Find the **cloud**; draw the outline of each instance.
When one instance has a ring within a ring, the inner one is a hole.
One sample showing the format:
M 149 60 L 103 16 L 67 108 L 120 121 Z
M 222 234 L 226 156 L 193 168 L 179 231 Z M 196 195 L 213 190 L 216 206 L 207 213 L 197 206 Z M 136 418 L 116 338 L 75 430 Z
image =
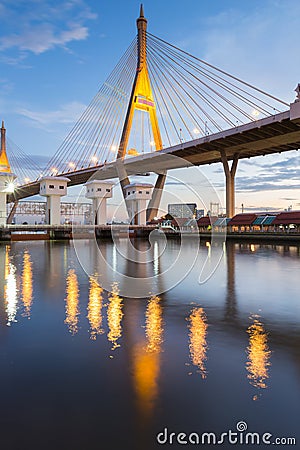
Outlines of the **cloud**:
M 281 172 L 272 174 L 268 173 L 264 173 L 256 175 L 245 177 L 246 176 L 236 178 L 236 190 L 242 192 L 248 191 L 253 192 L 257 192 L 269 190 L 281 190 L 285 189 L 289 190 L 294 189 L 300 189 L 300 175 L 299 171 L 295 170 L 286 170 L 286 172 Z
M 79 25 L 73 28 L 60 33 L 56 32 L 53 26 L 47 24 L 43 24 L 38 26 L 33 30 L 27 30 L 19 35 L 15 34 L 5 37 L 0 40 L 0 50 L 6 50 L 16 46 L 20 50 L 30 51 L 38 55 L 56 46 L 63 46 L 72 41 L 77 41 L 88 38 L 88 29 Z
M 73 28 L 60 33 L 56 32 L 53 26 L 46 24 L 39 25 L 32 30 L 27 30 L 18 35 L 16 34 L 5 37 L 0 40 L 0 50 L 4 50 L 16 47 L 20 50 L 30 51 L 36 54 L 40 54 L 57 46 L 62 46 L 74 40 L 82 40 L 87 38 L 88 34 L 88 29 L 79 25 Z
M 45 129 L 49 132 L 49 126 L 56 124 L 72 124 L 78 120 L 78 118 L 87 106 L 79 102 L 74 101 L 61 106 L 61 108 L 53 111 L 36 111 L 25 108 L 19 108 L 16 112 L 21 115 L 25 117 L 34 123 L 37 127 Z
M 298 76 L 300 69 L 300 60 L 295 55 L 295 44 L 299 39 L 299 29 L 298 22 L 300 14 L 300 3 L 294 0 L 288 0 L 281 2 L 274 0 L 267 0 L 263 2 L 243 2 L 243 7 L 238 6 L 229 8 L 225 5 L 220 7 L 218 13 L 208 18 L 204 16 L 199 20 L 199 24 L 180 45 L 184 45 L 190 52 L 242 79 L 288 102 L 293 101 L 295 94 L 293 90 L 299 81 Z M 292 65 L 292 70 L 286 70 Z
M 0 11 L 0 15 L 4 16 L 7 21 L 7 27 L 2 27 L 0 38 L 0 52 L 2 52 L 1 60 L 7 64 L 17 62 L 19 58 L 23 59 L 30 53 L 38 55 L 57 47 L 61 47 L 65 49 L 68 44 L 74 41 L 79 41 L 87 39 L 89 32 L 86 22 L 97 18 L 97 15 L 92 12 L 85 2 L 80 0 L 70 1 L 64 1 L 55 6 L 50 1 L 42 0 L 30 0 L 27 2 L 19 2 L 18 7 L 13 8 L 8 0 Z M 7 51 L 12 52 L 14 49 L 18 55 L 9 55 L 10 61 L 5 53 Z M 9 33 L 12 28 L 19 30 L 15 33 Z M 18 22 L 18 27 L 14 26 Z
M 269 206 L 271 205 L 263 206 L 259 206 L 251 205 L 249 206 L 245 206 L 244 209 L 245 211 L 262 212 L 279 211 L 283 208 L 282 207 L 278 206 Z

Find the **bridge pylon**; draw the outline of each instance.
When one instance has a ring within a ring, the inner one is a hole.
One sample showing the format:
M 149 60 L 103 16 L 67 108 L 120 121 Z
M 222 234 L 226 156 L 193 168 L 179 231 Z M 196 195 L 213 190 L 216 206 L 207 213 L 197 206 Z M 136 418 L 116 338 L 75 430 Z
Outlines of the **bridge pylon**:
M 6 208 L 7 198 L 8 194 L 14 192 L 14 180 L 16 179 L 16 175 L 11 172 L 11 170 L 6 151 L 6 130 L 4 126 L 4 122 L 2 120 L 1 135 L 0 163 L 0 225 L 5 225 L 7 222 L 7 215 Z
M 155 148 L 156 152 L 162 149 L 162 141 L 156 112 L 156 108 L 150 81 L 147 63 L 147 20 L 144 16 L 143 5 L 140 6 L 140 15 L 137 20 L 138 42 L 138 54 L 136 74 L 134 80 L 127 110 L 124 123 L 119 146 L 117 155 L 117 159 L 121 160 L 124 159 L 126 154 L 135 110 L 140 110 L 149 114 L 150 123 L 152 130 Z M 147 213 L 147 220 L 151 220 L 156 214 L 158 210 L 160 200 L 166 177 L 165 172 L 158 175 L 155 187 L 153 191 L 152 197 L 149 203 Z M 125 187 L 131 184 L 123 165 L 119 169 L 119 177 L 124 197 L 126 199 Z

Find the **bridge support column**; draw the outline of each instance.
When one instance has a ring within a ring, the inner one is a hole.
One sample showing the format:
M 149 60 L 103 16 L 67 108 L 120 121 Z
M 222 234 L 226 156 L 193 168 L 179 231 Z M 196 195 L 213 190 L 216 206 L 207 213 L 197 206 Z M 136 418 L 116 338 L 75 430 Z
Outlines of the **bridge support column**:
M 7 196 L 8 194 L 13 192 L 13 182 L 16 177 L 14 174 L 10 173 L 0 173 L 0 226 L 6 225 L 7 221 Z
M 86 183 L 86 194 L 85 196 L 93 201 L 92 206 L 92 223 L 96 225 L 107 225 L 107 198 L 112 198 L 112 190 L 113 182 L 107 181 L 94 180 Z
M 165 183 L 167 174 L 166 171 L 158 175 L 154 189 L 152 195 L 152 197 L 149 203 L 147 211 L 147 221 L 151 221 L 152 220 L 157 216 L 161 199 L 163 190 Z
M 231 219 L 235 214 L 235 176 L 237 168 L 238 160 L 238 155 L 234 155 L 232 163 L 231 168 L 229 168 L 229 163 L 225 151 L 221 151 L 221 157 L 223 165 L 226 181 L 226 216 Z
M 147 203 L 151 198 L 152 191 L 153 187 L 151 184 L 143 183 L 134 183 L 127 185 L 124 189 L 127 207 L 130 223 L 134 225 L 146 225 L 147 217 L 146 218 L 147 207 Z
M 125 187 L 130 184 L 130 179 L 129 181 L 128 175 L 126 169 L 124 165 L 124 159 L 122 158 L 120 158 L 116 160 L 116 168 L 121 186 L 124 198 L 126 201 Z
M 40 195 L 47 198 L 46 207 L 46 215 L 45 222 L 50 225 L 60 225 L 61 219 L 60 209 L 60 205 L 61 197 L 67 195 L 67 184 L 70 180 L 64 177 L 58 177 L 50 176 L 48 177 L 43 177 L 40 181 Z

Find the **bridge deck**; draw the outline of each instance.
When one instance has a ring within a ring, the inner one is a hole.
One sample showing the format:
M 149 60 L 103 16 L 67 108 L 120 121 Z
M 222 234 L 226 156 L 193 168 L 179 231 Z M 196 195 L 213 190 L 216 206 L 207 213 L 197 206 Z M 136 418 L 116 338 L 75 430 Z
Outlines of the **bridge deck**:
M 163 170 L 185 167 L 191 165 L 203 165 L 221 162 L 221 151 L 225 152 L 226 156 L 230 161 L 236 154 L 241 159 L 293 150 L 297 150 L 300 146 L 300 117 L 290 119 L 290 110 L 221 132 L 187 142 L 155 152 L 125 159 L 124 164 L 128 175 L 152 171 L 158 173 Z M 85 183 L 96 172 L 95 178 L 104 180 L 118 178 L 118 168 L 121 161 L 119 160 L 101 166 L 60 174 L 62 176 L 67 176 L 70 180 L 68 187 Z M 39 193 L 39 181 L 19 187 L 13 195 L 9 197 L 9 201 L 19 200 Z

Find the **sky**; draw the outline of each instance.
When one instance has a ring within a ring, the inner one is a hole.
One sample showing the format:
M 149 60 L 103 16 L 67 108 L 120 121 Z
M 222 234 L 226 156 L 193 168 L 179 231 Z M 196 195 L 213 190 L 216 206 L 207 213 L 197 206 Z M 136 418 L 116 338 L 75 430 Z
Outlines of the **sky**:
M 139 13 L 140 1 L 38 0 L 1 0 L 0 8 L 0 119 L 5 121 L 8 137 L 38 163 L 44 164 L 54 153 L 114 67 L 136 34 L 136 19 Z M 298 0 L 254 0 L 250 1 L 220 0 L 203 1 L 155 0 L 144 0 L 144 8 L 150 32 L 181 48 L 290 103 L 296 98 L 294 90 L 300 79 L 299 36 L 300 4 Z M 253 158 L 239 163 L 236 181 L 236 204 L 238 213 L 243 203 L 245 209 L 284 209 L 292 205 L 293 209 L 300 209 L 300 161 L 298 152 L 288 152 L 281 155 Z M 215 189 L 224 206 L 224 176 L 220 163 L 200 168 Z

